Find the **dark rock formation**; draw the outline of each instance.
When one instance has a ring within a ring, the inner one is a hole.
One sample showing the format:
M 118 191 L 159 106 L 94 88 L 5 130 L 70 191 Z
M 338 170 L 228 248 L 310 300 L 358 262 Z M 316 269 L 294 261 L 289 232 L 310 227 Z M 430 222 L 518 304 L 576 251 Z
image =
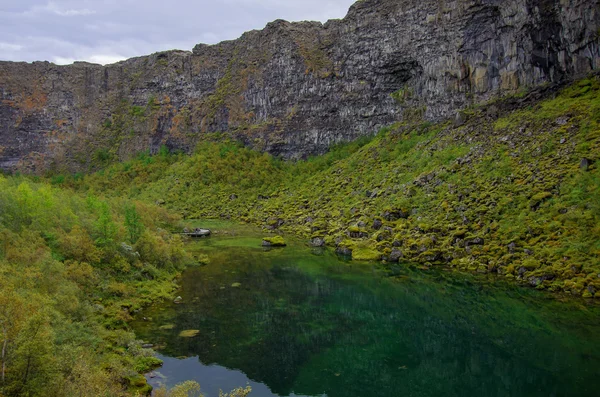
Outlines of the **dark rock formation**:
M 279 20 L 268 24 L 263 30 L 244 33 L 239 39 L 214 45 L 197 45 L 192 52 L 172 51 L 136 58 L 103 67 L 83 62 L 61 67 L 46 62 L 24 63 L 0 62 L 0 168 L 38 170 L 46 168 L 82 169 L 98 166 L 115 159 L 126 159 L 141 151 L 157 152 L 163 144 L 172 149 L 190 150 L 208 133 L 223 132 L 252 146 L 289 159 L 325 152 L 331 144 L 374 133 L 381 127 L 403 119 L 425 118 L 432 120 L 456 116 L 458 110 L 474 102 L 546 82 L 558 82 L 599 68 L 599 3 L 593 0 L 518 0 L 420 0 L 365 0 L 354 3 L 345 19 L 322 23 L 310 22 L 290 23 Z
M 390 254 L 388 258 L 388 261 L 391 262 L 399 262 L 399 260 L 403 258 L 403 254 L 399 249 L 395 248 L 394 248 Z
M 377 230 L 381 229 L 383 227 L 383 223 L 380 219 L 376 219 L 373 221 L 372 228 L 372 229 Z
M 580 162 L 580 169 L 587 171 L 591 163 L 589 159 L 583 158 Z
M 335 251 L 338 255 L 350 257 L 352 255 L 352 251 L 350 248 L 343 246 L 338 246 Z
M 470 240 L 465 240 L 465 246 L 469 247 L 470 246 L 480 245 L 484 245 L 484 239 L 477 237 L 478 238 L 468 239 Z

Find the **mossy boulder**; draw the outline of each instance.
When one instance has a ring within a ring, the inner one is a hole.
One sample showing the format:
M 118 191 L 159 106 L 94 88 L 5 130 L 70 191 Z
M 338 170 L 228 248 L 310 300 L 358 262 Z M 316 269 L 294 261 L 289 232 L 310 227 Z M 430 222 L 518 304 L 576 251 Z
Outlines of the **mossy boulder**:
M 382 253 L 370 248 L 366 248 L 356 247 L 352 252 L 352 259 L 359 261 L 378 261 L 382 258 Z
M 406 219 L 408 218 L 410 214 L 410 210 L 409 210 L 405 208 L 387 208 L 382 214 L 382 218 L 389 222 L 393 222 L 400 219 Z
M 163 365 L 163 360 L 153 356 L 142 356 L 136 358 L 135 363 L 135 370 L 141 373 L 146 373 L 158 368 Z
M 350 226 L 348 229 L 347 235 L 351 238 L 361 239 L 362 238 L 367 238 L 369 237 L 369 233 L 360 226 L 358 225 L 354 225 L 356 226 Z
M 336 249 L 336 254 L 343 256 L 351 257 L 352 255 L 352 249 L 348 247 L 344 246 L 338 246 Z
M 313 247 L 324 247 L 326 243 L 325 242 L 324 238 L 320 236 L 316 236 L 311 239 L 310 245 Z
M 387 258 L 387 261 L 390 262 L 394 263 L 398 262 L 403 258 L 403 254 L 402 251 L 397 248 L 393 248 Z
M 339 247 L 347 247 L 351 249 L 352 260 L 363 261 L 377 261 L 381 260 L 382 256 L 382 252 L 378 251 L 376 248 L 375 242 L 371 240 L 361 241 L 345 240 L 340 243 Z
M 137 374 L 132 376 L 127 377 L 128 389 L 132 394 L 142 396 L 149 396 L 151 393 L 153 388 L 147 382 L 144 376 L 140 374 Z
M 383 221 L 382 223 L 381 219 L 374 219 L 373 223 L 372 224 L 372 229 L 376 230 L 380 230 L 383 226 Z
M 282 236 L 274 236 L 272 237 L 264 237 L 262 242 L 262 246 L 267 247 L 284 247 L 287 245 L 285 241 Z
M 532 210 L 537 210 L 543 201 L 547 200 L 549 198 L 553 195 L 549 192 L 541 192 L 532 196 L 529 202 L 529 205 Z
M 527 271 L 531 271 L 536 269 L 540 267 L 541 266 L 540 262 L 535 259 L 526 259 L 522 261 L 522 265 Z
M 419 262 L 428 262 L 436 264 L 440 264 L 443 263 L 443 254 L 441 250 L 435 249 L 430 249 L 420 254 L 422 255 L 418 257 Z
M 347 239 L 345 239 L 338 243 L 336 249 L 336 253 L 339 255 L 350 257 L 356 247 L 356 243 L 354 241 Z

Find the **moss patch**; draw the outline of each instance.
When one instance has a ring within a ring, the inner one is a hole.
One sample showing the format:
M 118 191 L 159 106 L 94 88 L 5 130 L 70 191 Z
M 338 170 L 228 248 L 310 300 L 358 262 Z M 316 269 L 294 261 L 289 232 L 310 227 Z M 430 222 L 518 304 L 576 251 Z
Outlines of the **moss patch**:
M 264 237 L 263 240 L 263 246 L 281 247 L 285 247 L 287 245 L 285 241 L 282 236 L 273 236 L 271 237 Z

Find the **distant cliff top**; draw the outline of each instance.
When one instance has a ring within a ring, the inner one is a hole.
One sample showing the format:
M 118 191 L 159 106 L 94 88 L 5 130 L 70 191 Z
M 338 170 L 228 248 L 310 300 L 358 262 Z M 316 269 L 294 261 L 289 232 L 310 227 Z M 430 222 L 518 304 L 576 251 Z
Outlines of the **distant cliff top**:
M 229 135 L 252 147 L 292 159 L 325 152 L 330 145 L 376 132 L 379 128 L 401 120 L 437 120 L 455 116 L 457 110 L 499 95 L 512 94 L 544 83 L 568 80 L 599 68 L 599 5 L 597 1 L 521 0 L 500 1 L 366 0 L 353 4 L 345 18 L 324 23 L 274 21 L 261 30 L 247 32 L 238 39 L 211 45 L 198 45 L 191 51 L 174 51 L 158 53 L 105 66 L 80 62 L 62 67 L 45 62 L 23 63 L 0 62 L 0 168 L 38 171 L 46 169 L 79 170 L 97 167 L 111 161 L 127 159 L 141 151 L 156 152 L 163 144 L 171 149 L 192 150 L 199 140 L 219 134 Z

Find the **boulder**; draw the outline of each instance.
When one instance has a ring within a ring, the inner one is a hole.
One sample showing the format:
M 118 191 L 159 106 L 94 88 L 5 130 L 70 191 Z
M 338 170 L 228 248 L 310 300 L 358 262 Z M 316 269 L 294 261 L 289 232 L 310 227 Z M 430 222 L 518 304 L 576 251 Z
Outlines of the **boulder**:
M 325 245 L 325 241 L 323 237 L 315 237 L 311 239 L 310 245 L 313 247 L 324 247 Z
M 484 245 L 484 239 L 479 237 L 474 238 L 465 240 L 465 245 L 466 247 L 478 245 Z
M 382 228 L 383 224 L 383 222 L 379 219 L 375 219 L 373 222 L 372 227 L 374 230 L 378 230 Z
M 585 158 L 582 158 L 580 162 L 580 169 L 584 170 L 582 171 L 587 171 L 589 168 L 591 164 L 591 162 L 589 159 Z
M 343 246 L 338 246 L 336 249 L 336 254 L 344 256 L 352 256 L 352 251 L 350 248 Z
M 396 248 L 394 248 L 388 257 L 388 262 L 399 262 L 399 260 L 403 258 L 403 252 Z
M 262 242 L 262 246 L 265 247 L 284 247 L 287 245 L 284 240 L 282 236 L 274 236 L 272 237 L 264 237 Z
M 401 219 L 406 219 L 408 218 L 410 214 L 400 209 L 397 209 L 393 210 L 387 211 L 382 214 L 382 218 L 389 222 L 392 222 Z

